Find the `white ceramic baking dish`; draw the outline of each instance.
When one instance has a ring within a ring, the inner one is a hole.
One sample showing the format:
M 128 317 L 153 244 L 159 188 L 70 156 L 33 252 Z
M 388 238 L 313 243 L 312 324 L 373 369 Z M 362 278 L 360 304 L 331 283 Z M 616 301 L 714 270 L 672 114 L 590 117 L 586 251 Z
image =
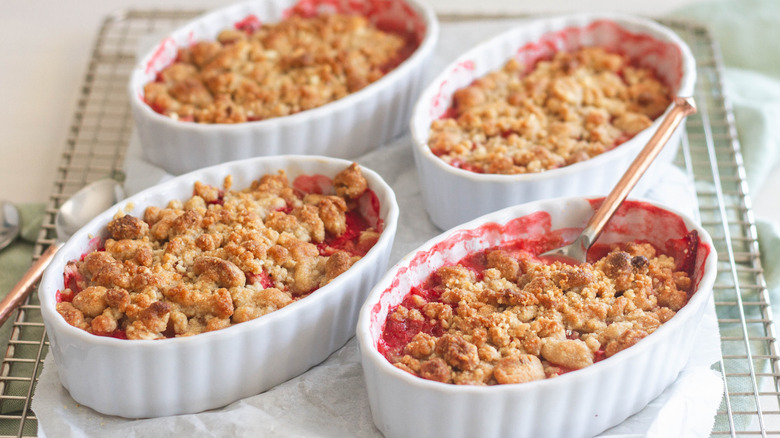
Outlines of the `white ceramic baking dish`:
M 414 109 L 411 121 L 413 149 L 426 209 L 433 223 L 443 230 L 493 211 L 520 203 L 553 197 L 605 195 L 611 189 L 659 125 L 663 115 L 650 126 L 619 146 L 585 161 L 538 173 L 510 175 L 476 173 L 454 167 L 435 156 L 428 145 L 429 132 L 432 121 L 442 117 L 451 105 L 453 93 L 489 72 L 501 68 L 512 56 L 526 66 L 557 51 L 576 49 L 583 46 L 599 46 L 627 55 L 640 66 L 652 69 L 676 96 L 692 96 L 696 77 L 695 60 L 685 42 L 671 30 L 652 20 L 619 14 L 591 14 L 587 13 L 530 20 L 469 50 L 450 64 L 423 91 Z M 671 163 L 677 152 L 684 124 L 677 129 L 656 162 Z M 659 176 L 659 164 L 654 164 L 640 182 L 634 193 L 643 193 Z
M 393 366 L 376 348 L 389 311 L 400 303 L 407 294 L 441 266 L 455 263 L 468 254 L 493 246 L 522 239 L 533 239 L 555 232 L 568 241 L 573 240 L 595 210 L 600 199 L 558 198 L 515 206 L 489 214 L 452 229 L 430 240 L 400 260 L 373 288 L 361 310 L 357 328 L 357 335 L 373 419 L 376 426 L 388 438 L 414 436 L 451 438 L 516 436 L 529 437 L 591 437 L 619 423 L 642 408 L 673 382 L 688 359 L 701 317 L 710 298 L 717 271 L 717 255 L 707 232 L 690 218 L 658 204 L 627 200 L 607 226 L 598 243 L 610 243 L 640 240 L 649 242 L 662 249 L 696 230 L 699 238 L 693 272 L 694 289 L 690 300 L 675 316 L 637 344 L 591 366 L 553 378 L 525 383 L 490 386 L 460 386 L 422 379 Z
M 402 133 L 407 127 L 412 107 L 426 80 L 426 70 L 438 36 L 438 22 L 432 9 L 424 3 L 413 0 L 372 1 L 282 0 L 255 0 L 225 7 L 196 19 L 173 32 L 145 54 L 130 73 L 129 98 L 145 159 L 172 174 L 179 174 L 203 167 L 234 160 L 260 156 L 291 154 L 321 155 L 352 159 L 363 155 Z M 201 124 L 175 120 L 155 112 L 144 100 L 144 85 L 156 78 L 157 73 L 175 59 L 178 47 L 202 40 L 214 40 L 218 32 L 253 15 L 261 22 L 278 22 L 295 6 L 319 10 L 358 13 L 368 16 L 372 21 L 404 26 L 416 35 L 419 45 L 407 59 L 380 79 L 357 92 L 323 106 L 287 116 L 237 124 Z
M 138 216 L 149 206 L 165 207 L 169 200 L 191 198 L 195 180 L 220 187 L 226 175 L 233 175 L 233 188 L 244 188 L 263 175 L 285 169 L 291 181 L 298 175 L 324 175 L 331 178 L 349 165 L 350 161 L 316 156 L 281 156 L 258 158 L 222 164 L 183 175 L 134 195 L 101 214 L 74 235 L 56 255 L 44 275 L 38 290 L 43 318 L 61 382 L 78 403 L 105 414 L 127 417 L 153 417 L 192 413 L 223 406 L 245 397 L 260 393 L 303 372 L 322 361 L 353 337 L 359 309 L 369 290 L 385 270 L 396 230 L 399 212 L 393 191 L 378 174 L 366 168 L 361 168 L 380 205 L 379 217 L 384 221 L 384 230 L 372 249 L 344 273 L 312 294 L 287 306 L 258 318 L 223 329 L 188 337 L 159 340 L 127 340 L 96 336 L 68 324 L 56 310 L 57 292 L 63 289 L 63 273 L 66 263 L 89 251 L 92 237 L 105 235 L 105 226 L 119 210 Z

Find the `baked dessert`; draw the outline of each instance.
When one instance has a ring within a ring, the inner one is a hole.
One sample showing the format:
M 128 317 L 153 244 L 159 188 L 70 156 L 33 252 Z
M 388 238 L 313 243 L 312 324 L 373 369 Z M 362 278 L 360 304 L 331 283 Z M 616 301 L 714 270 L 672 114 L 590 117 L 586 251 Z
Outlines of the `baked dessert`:
M 329 103 L 361 89 L 380 78 L 397 65 L 414 50 L 415 38 L 377 29 L 366 17 L 341 13 L 310 16 L 293 15 L 277 23 L 262 23 L 252 16 L 219 33 L 215 41 L 199 41 L 188 47 L 179 48 L 175 62 L 160 71 L 156 80 L 144 85 L 144 100 L 157 112 L 178 120 L 202 123 L 237 123 L 261 120 L 293 114 Z
M 396 367 L 422 378 L 447 383 L 474 385 L 491 385 L 528 382 L 552 377 L 588 366 L 632 346 L 673 317 L 687 302 L 693 287 L 686 263 L 660 253 L 650 243 L 623 243 L 604 248 L 597 260 L 577 266 L 563 264 L 558 261 L 548 264 L 534 257 L 519 244 L 496 247 L 467 256 L 457 264 L 440 267 L 422 284 L 412 289 L 399 305 L 389 312 L 377 349 Z
M 598 47 L 585 47 L 577 50 L 557 52 L 552 59 L 539 61 L 533 66 L 523 66 L 513 58 L 501 68 L 477 79 L 468 86 L 455 91 L 450 109 L 443 117 L 432 122 L 428 144 L 433 153 L 452 166 L 479 173 L 500 174 L 536 173 L 565 166 L 592 158 L 621 144 L 651 125 L 652 121 L 663 113 L 671 101 L 670 91 L 651 70 L 633 65 L 627 57 Z
M 283 170 L 275 174 L 266 174 L 241 191 L 232 189 L 232 177 L 226 177 L 222 188 L 195 182 L 192 197 L 184 201 L 173 200 L 165 208 L 147 207 L 142 218 L 119 213 L 108 223 L 106 239 L 97 249 L 67 263 L 64 274 L 64 289 L 58 292 L 56 310 L 69 324 L 96 335 L 133 339 L 159 339 L 192 335 L 224 328 L 259 317 L 307 296 L 334 279 L 367 253 L 379 238 L 384 224 L 378 215 L 379 203 L 357 164 L 353 163 L 331 179 L 322 175 L 299 176 L 291 184 Z

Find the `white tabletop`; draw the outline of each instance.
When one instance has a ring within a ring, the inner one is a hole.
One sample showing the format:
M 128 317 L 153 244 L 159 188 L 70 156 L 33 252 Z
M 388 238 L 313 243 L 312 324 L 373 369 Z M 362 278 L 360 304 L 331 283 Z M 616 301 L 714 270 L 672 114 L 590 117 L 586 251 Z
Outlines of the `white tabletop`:
M 119 9 L 134 8 L 160 8 L 209 9 L 230 3 L 223 0 L 168 0 L 164 4 L 157 0 L 133 0 L 125 1 L 75 0 L 64 2 L 35 2 L 24 0 L 4 0 L 0 23 L 0 57 L 5 67 L 0 70 L 0 127 L 2 133 L 0 167 L 0 198 L 19 203 L 46 202 L 54 187 L 54 179 L 72 120 L 73 114 L 98 28 L 105 16 Z M 575 12 L 581 3 L 574 0 L 547 0 L 543 2 L 516 0 L 428 0 L 438 13 L 477 13 L 481 14 Z M 617 0 L 590 0 L 588 10 L 617 11 L 653 16 L 660 16 L 683 5 L 703 0 L 655 0 L 651 2 L 632 2 Z M 780 191 L 780 175 L 775 175 L 762 187 L 753 189 L 752 197 L 756 213 L 780 223 L 780 204 L 774 203 L 771 195 Z

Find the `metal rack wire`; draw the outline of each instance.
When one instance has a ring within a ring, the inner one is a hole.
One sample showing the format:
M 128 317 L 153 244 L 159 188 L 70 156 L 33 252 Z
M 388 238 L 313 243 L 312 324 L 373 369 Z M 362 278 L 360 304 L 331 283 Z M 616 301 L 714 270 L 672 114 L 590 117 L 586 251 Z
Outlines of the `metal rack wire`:
M 714 367 L 724 375 L 725 395 L 718 411 L 713 436 L 780 436 L 780 367 L 769 296 L 762 270 L 755 223 L 731 106 L 723 94 L 722 63 L 718 46 L 704 27 L 687 22 L 664 22 L 678 32 L 689 44 L 697 60 L 698 78 L 696 97 L 700 112 L 689 118 L 678 163 L 688 174 L 696 189 L 701 222 L 713 237 L 719 256 L 719 276 L 714 290 L 723 357 Z M 197 15 L 199 11 L 132 10 L 106 17 L 99 30 L 64 149 L 55 184 L 46 211 L 46 217 L 35 248 L 36 258 L 54 239 L 54 215 L 61 204 L 83 185 L 121 170 L 133 127 L 125 89 L 141 38 L 174 28 Z M 48 347 L 37 298 L 34 293 L 16 315 L 5 356 L 0 367 L 0 436 L 37 436 L 37 420 L 30 406 Z M 486 18 L 447 16 L 442 21 Z

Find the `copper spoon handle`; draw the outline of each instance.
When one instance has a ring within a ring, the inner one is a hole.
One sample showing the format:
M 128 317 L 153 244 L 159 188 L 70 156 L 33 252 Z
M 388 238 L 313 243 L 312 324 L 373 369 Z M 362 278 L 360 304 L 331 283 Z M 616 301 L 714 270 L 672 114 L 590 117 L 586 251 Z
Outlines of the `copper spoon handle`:
M 41 279 L 43 273 L 56 253 L 63 244 L 58 242 L 48 247 L 47 249 L 28 270 L 21 279 L 0 302 L 0 327 L 4 324 L 16 308 L 20 306 L 33 290 L 38 281 Z
M 686 116 L 694 114 L 697 110 L 692 97 L 677 97 L 673 101 L 674 105 L 668 114 L 663 120 L 656 131 L 628 168 L 617 184 L 603 201 L 601 205 L 588 222 L 582 232 L 583 239 L 587 249 L 596 240 L 606 224 L 663 148 L 678 125 L 683 121 Z

